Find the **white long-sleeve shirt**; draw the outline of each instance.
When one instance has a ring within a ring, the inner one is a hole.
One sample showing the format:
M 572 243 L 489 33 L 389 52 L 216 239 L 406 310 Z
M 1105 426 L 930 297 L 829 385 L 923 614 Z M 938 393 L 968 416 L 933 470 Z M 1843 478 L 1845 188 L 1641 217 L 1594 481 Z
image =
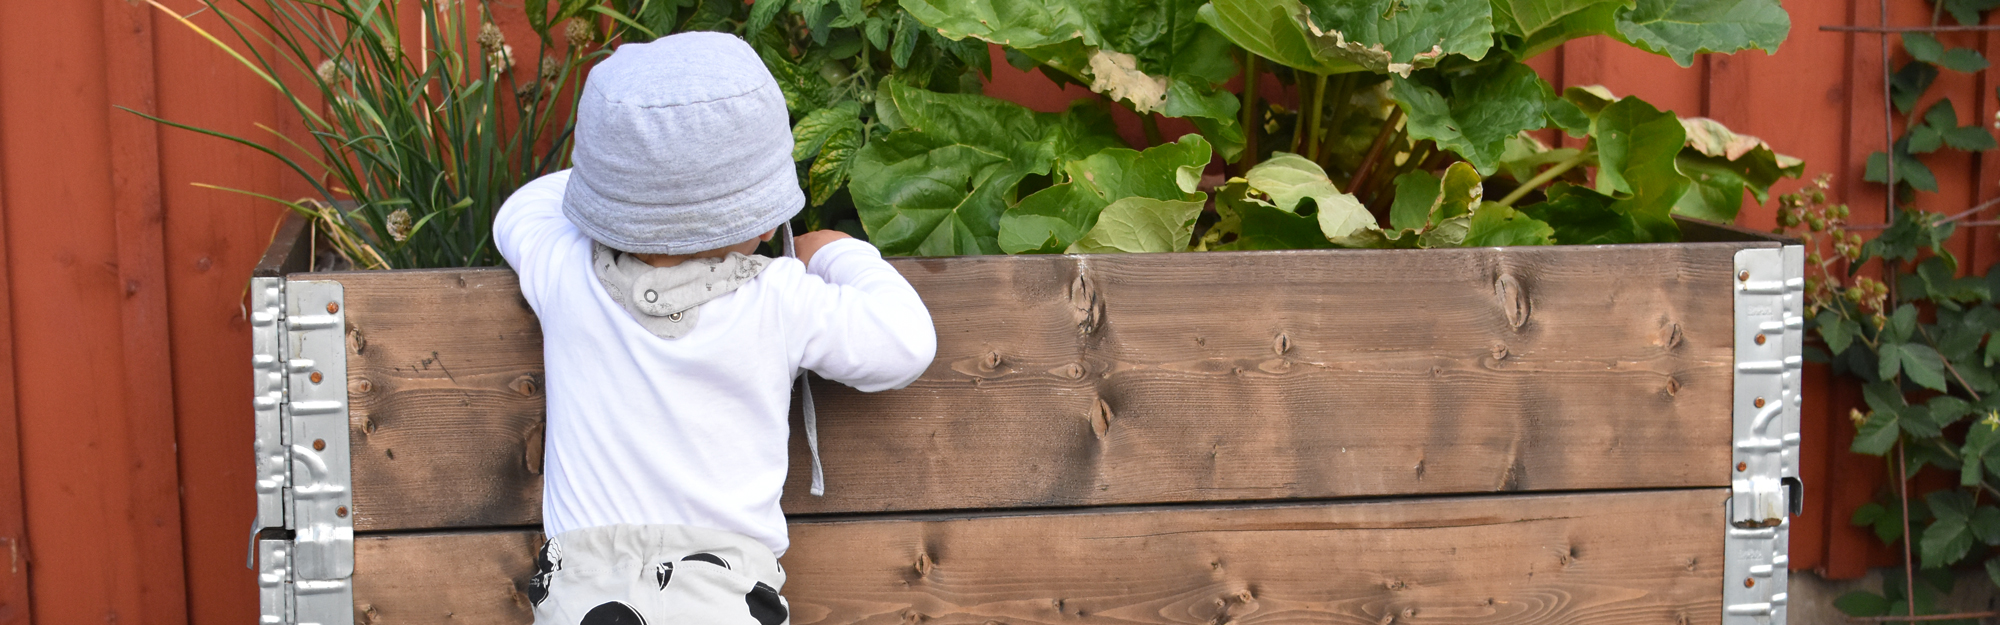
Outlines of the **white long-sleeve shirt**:
M 930 315 L 911 285 L 866 242 L 841 239 L 814 253 L 809 267 L 789 258 L 775 259 L 761 274 L 735 291 L 704 304 L 696 328 L 680 339 L 662 339 L 644 328 L 604 291 L 590 265 L 592 242 L 563 215 L 560 206 L 570 172 L 565 170 L 529 182 L 504 202 L 493 227 L 496 246 L 519 275 L 522 293 L 539 317 L 544 337 L 547 415 L 543 503 L 544 531 L 552 537 L 573 529 L 618 524 L 680 524 L 728 530 L 755 538 L 782 556 L 789 543 L 779 499 L 788 468 L 788 413 L 795 372 L 801 367 L 866 392 L 900 388 L 914 381 L 933 361 L 937 342 Z

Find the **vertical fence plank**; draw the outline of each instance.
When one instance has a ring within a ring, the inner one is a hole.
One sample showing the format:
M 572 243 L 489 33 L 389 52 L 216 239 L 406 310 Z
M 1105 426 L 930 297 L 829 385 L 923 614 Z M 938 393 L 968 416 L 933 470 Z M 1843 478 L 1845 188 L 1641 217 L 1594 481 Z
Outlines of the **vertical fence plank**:
M 264 200 L 191 185 L 197 183 L 250 190 L 292 200 L 311 194 L 306 182 L 264 154 L 210 137 L 165 128 L 158 130 L 161 189 L 165 210 L 164 235 L 173 379 L 173 404 L 177 418 L 188 620 L 195 623 L 251 623 L 258 618 L 255 572 L 245 567 L 248 521 L 254 514 L 249 326 L 244 313 L 247 280 L 285 210 Z M 279 145 L 283 143 L 256 125 L 275 129 L 303 145 L 312 145 L 298 116 L 282 96 L 212 44 L 158 11 L 153 15 L 156 89 L 161 117 Z M 233 42 L 215 10 L 190 18 L 198 25 Z M 162 0 L 184 15 L 202 7 L 194 0 Z M 286 68 L 278 76 L 297 85 L 302 76 Z M 239 16 L 243 8 L 230 4 L 222 7 Z
M 0 625 L 27 624 L 32 618 L 25 544 L 25 525 L 21 473 L 22 467 L 14 386 L 14 332 L 7 238 L 8 183 L 5 166 L 0 166 L 0 559 L 0 608 Z M 5 152 L 6 128 L 0 123 L 0 154 Z M 8 10 L 0 6 L 0 21 L 4 21 Z M 0 74 L 0 86 L 5 84 L 5 76 Z M 5 89 L 0 87 L 0 98 L 4 98 Z M 4 72 L 4 63 L 0 63 L 0 72 Z
M 109 177 L 121 304 L 123 385 L 126 400 L 123 412 L 128 459 L 121 464 L 128 477 L 130 553 L 148 568 L 138 579 L 139 606 L 148 623 L 186 622 L 179 479 L 169 337 L 157 124 L 108 105 L 101 114 L 108 116 Z M 106 85 L 109 104 L 151 113 L 157 112 L 155 63 L 150 6 L 121 0 L 102 0 Z

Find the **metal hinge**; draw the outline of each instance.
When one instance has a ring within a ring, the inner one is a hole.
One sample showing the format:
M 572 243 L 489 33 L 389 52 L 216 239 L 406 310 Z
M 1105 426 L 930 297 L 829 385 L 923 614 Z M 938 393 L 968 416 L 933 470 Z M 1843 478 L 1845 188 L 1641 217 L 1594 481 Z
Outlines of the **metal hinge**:
M 1802 246 L 1741 250 L 1735 255 L 1733 437 L 1724 572 L 1724 625 L 1781 624 L 1786 621 L 1789 517 L 1801 513 L 1803 489 L 1798 475 L 1799 411 L 1804 325 L 1804 254 Z
M 353 619 L 351 580 L 353 572 L 353 536 L 342 284 L 334 281 L 288 281 L 281 278 L 254 278 L 251 284 L 255 421 L 257 516 L 255 524 L 262 624 L 271 625 L 351 623 Z

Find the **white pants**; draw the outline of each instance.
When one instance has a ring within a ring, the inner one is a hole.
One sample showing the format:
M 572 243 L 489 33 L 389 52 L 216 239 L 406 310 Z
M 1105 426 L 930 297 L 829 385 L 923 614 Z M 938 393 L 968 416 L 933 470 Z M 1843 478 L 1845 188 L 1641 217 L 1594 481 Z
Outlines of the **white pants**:
M 786 578 L 773 553 L 756 539 L 723 530 L 677 525 L 616 525 L 573 530 L 552 538 L 543 546 L 529 590 L 536 625 L 789 625 L 789 607 L 778 591 Z

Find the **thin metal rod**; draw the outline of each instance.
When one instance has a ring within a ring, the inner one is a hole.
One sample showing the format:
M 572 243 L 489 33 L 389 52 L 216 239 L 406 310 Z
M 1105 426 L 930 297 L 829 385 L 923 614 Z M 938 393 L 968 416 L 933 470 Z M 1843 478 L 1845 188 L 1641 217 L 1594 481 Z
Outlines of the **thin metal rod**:
M 1906 604 L 1909 616 L 1916 617 L 1915 583 L 1912 550 L 1913 537 L 1910 532 L 1909 511 L 1909 486 L 1906 459 L 1903 442 L 1899 439 L 1896 445 L 1896 460 L 1898 464 L 1899 491 L 1902 514 L 1901 516 L 1903 552 L 1906 578 Z
M 1896 173 L 1895 135 L 1893 119 L 1893 108 L 1891 58 L 1888 37 L 1883 35 L 1880 40 L 1880 48 L 1882 68 L 1882 90 L 1884 98 L 1883 121 L 1884 119 L 1887 191 L 1885 195 L 1885 223 L 1894 224 L 1897 210 L 1898 179 Z M 1880 0 L 1880 27 L 1889 29 L 1889 7 L 1888 0 Z
M 2000 25 L 1923 26 L 1905 26 L 1899 27 L 1873 26 L 1825 25 L 1818 27 L 1820 31 L 1827 32 L 1875 33 L 1880 34 L 1915 32 L 1973 32 L 2000 31 Z

